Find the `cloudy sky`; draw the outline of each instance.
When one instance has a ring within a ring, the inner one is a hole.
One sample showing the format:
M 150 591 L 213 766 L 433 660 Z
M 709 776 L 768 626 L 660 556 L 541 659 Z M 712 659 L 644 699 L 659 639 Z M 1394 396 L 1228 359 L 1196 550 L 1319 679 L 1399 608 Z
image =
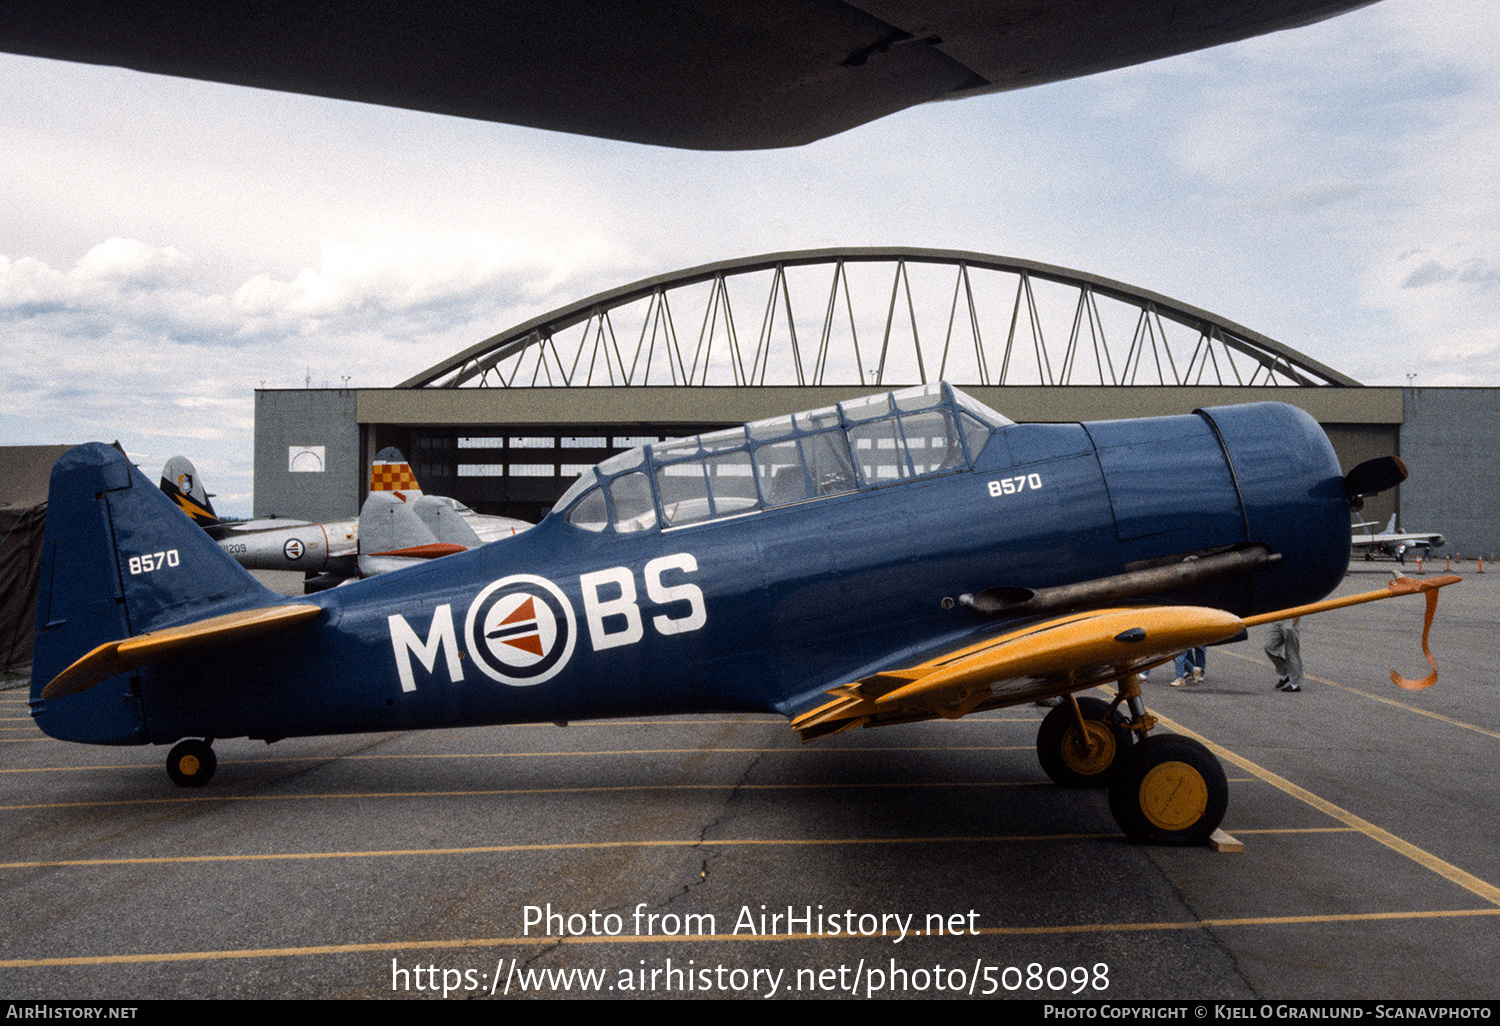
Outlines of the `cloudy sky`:
M 250 513 L 254 388 L 333 385 L 384 387 L 522 319 L 639 277 L 754 253 L 827 246 L 909 245 L 982 251 L 1090 271 L 1172 296 L 1263 332 L 1369 384 L 1500 385 L 1500 29 L 1484 6 L 1461 0 L 1389 0 L 1312 27 L 1053 86 L 913 109 L 805 148 L 755 153 L 698 153 L 604 141 L 435 115 L 0 55 L 0 331 L 0 445 L 119 439 L 150 476 L 175 452 L 194 458 L 224 513 Z

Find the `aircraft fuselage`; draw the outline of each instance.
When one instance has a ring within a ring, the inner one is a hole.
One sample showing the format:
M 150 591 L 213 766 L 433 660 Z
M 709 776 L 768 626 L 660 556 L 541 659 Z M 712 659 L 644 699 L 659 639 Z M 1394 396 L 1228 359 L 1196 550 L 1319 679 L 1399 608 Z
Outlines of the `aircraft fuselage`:
M 99 743 L 167 743 L 181 737 L 285 736 L 712 711 L 798 712 L 819 701 L 825 689 L 995 632 L 996 619 L 959 599 L 997 587 L 1026 592 L 1109 578 L 1230 549 L 1262 546 L 1280 560 L 1133 600 L 1211 606 L 1245 616 L 1318 600 L 1340 581 L 1348 559 L 1347 504 L 1333 450 L 1316 422 L 1292 406 L 1257 404 L 1166 418 L 1063 425 L 969 425 L 955 466 L 910 459 L 908 479 L 878 480 L 863 459 L 855 425 L 846 428 L 862 483 L 816 485 L 810 463 L 796 467 L 810 494 L 794 502 L 772 498 L 769 473 L 735 477 L 707 455 L 668 467 L 665 456 L 611 477 L 602 464 L 595 487 L 569 496 L 536 528 L 475 550 L 307 598 L 324 614 L 267 638 L 164 659 L 62 699 L 41 699 L 40 689 L 92 643 L 201 618 L 205 603 L 176 601 L 178 576 L 189 593 L 223 592 L 212 612 L 270 604 L 264 593 L 213 582 L 223 567 L 175 523 L 143 524 L 130 505 L 161 493 L 142 485 L 100 491 L 97 554 L 120 567 L 116 596 L 98 595 L 93 614 L 129 621 L 83 627 L 60 596 L 43 597 L 32 698 L 37 723 L 54 736 Z M 709 485 L 735 480 L 750 499 L 672 499 L 669 493 L 699 465 Z M 653 484 L 652 508 L 634 518 L 623 494 L 631 474 Z M 752 431 L 741 453 L 744 467 L 762 458 Z M 597 489 L 601 521 L 583 514 Z

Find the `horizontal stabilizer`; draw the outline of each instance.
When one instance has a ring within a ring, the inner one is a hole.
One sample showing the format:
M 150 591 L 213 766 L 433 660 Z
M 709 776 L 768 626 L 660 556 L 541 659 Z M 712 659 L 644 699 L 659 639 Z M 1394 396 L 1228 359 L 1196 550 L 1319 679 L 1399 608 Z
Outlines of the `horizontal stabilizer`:
M 320 606 L 300 604 L 246 610 L 222 615 L 193 623 L 164 629 L 99 645 L 56 676 L 42 691 L 41 698 L 53 699 L 82 692 L 115 675 L 167 657 L 255 638 L 313 618 L 324 611 Z

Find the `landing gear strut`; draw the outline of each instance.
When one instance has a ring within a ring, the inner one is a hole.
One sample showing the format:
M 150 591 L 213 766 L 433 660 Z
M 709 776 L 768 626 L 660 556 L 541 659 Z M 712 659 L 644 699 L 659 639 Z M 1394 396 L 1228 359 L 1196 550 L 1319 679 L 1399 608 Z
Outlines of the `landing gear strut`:
M 207 784 L 215 772 L 217 761 L 211 746 L 212 738 L 202 740 L 188 739 L 181 741 L 171 749 L 166 762 L 166 770 L 169 777 L 179 787 L 200 787 Z

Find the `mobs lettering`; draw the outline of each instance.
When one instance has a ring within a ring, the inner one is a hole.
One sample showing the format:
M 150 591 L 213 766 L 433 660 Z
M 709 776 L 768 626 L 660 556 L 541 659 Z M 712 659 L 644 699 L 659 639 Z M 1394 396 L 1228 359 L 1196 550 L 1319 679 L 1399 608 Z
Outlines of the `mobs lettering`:
M 537 575 L 517 574 L 491 583 L 473 599 L 464 620 L 463 635 L 467 653 L 484 676 L 510 686 L 531 686 L 550 680 L 569 663 L 580 631 L 571 601 L 559 586 Z M 586 629 L 593 652 L 639 643 L 645 637 L 646 625 L 662 636 L 699 631 L 706 623 L 706 608 L 701 588 L 681 578 L 698 570 L 696 558 L 685 552 L 649 560 L 640 572 L 650 616 L 643 614 L 635 570 L 622 566 L 581 574 L 578 581 Z M 388 615 L 389 632 L 402 691 L 417 690 L 414 660 L 429 676 L 437 672 L 440 656 L 452 683 L 465 679 L 456 622 L 450 603 L 435 607 L 424 639 L 402 614 Z

